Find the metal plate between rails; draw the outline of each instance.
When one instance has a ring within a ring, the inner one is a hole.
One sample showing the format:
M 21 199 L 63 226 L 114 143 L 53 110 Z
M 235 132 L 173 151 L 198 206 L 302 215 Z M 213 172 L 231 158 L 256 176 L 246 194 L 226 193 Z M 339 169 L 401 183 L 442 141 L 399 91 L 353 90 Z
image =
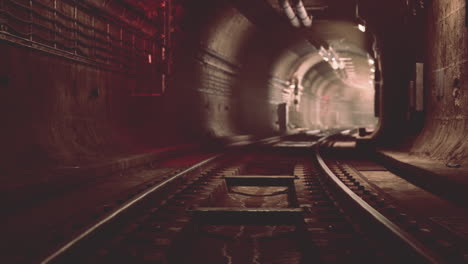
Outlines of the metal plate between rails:
M 275 144 L 274 147 L 283 147 L 292 148 L 290 147 L 305 148 L 312 147 L 314 146 L 316 142 L 312 141 L 282 141 L 282 142 Z

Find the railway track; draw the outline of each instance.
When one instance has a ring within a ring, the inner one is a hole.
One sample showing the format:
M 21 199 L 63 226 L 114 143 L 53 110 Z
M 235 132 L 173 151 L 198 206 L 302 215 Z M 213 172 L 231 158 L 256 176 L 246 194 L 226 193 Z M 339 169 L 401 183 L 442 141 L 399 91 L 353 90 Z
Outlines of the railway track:
M 239 148 L 210 158 L 172 177 L 144 192 L 107 215 L 74 239 L 64 244 L 41 262 L 44 263 L 366 263 L 452 263 L 448 253 L 436 247 L 429 247 L 408 230 L 418 224 L 409 220 L 401 221 L 402 216 L 390 217 L 381 211 L 389 210 L 378 194 L 352 177 L 342 166 L 322 157 L 318 145 L 327 140 L 314 137 L 308 137 L 244 148 Z

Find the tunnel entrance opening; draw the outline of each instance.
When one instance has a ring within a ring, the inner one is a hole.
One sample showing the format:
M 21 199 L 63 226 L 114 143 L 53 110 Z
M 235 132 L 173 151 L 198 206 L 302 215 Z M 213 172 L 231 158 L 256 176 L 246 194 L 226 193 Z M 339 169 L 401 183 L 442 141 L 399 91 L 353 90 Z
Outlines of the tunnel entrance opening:
M 280 124 L 288 130 L 303 129 L 315 130 L 364 128 L 369 131 L 373 131 L 378 123 L 375 108 L 375 81 L 376 64 L 374 59 L 368 52 L 354 44 L 343 39 L 331 41 L 328 48 L 321 47 L 301 56 L 292 68 L 289 80 L 285 84 L 283 90 L 283 99 L 286 106 L 284 111 L 278 113 L 278 119 L 288 124 Z

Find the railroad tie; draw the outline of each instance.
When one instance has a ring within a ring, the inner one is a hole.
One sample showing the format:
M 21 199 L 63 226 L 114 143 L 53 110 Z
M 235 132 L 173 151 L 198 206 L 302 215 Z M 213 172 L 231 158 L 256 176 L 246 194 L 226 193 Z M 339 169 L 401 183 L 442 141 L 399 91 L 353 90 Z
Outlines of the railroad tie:
M 220 207 L 199 207 L 190 210 L 196 222 L 200 224 L 213 225 L 301 225 L 303 222 L 303 208 L 252 208 Z

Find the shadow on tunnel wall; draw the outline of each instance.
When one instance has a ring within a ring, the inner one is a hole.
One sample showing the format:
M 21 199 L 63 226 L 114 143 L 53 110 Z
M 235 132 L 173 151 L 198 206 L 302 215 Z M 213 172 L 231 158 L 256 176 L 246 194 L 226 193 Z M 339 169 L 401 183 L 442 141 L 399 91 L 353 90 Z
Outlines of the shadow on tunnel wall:
M 223 1 L 206 1 L 203 5 L 193 3 L 187 7 L 192 11 L 184 23 L 187 29 L 184 33 L 184 41 L 180 42 L 177 48 L 172 92 L 170 101 L 173 105 L 167 107 L 178 116 L 177 121 L 180 129 L 190 133 L 194 137 L 202 139 L 209 139 L 234 136 L 243 134 L 270 135 L 278 131 L 276 120 L 276 104 L 272 104 L 269 99 L 268 83 L 271 77 L 271 68 L 283 41 L 279 35 L 273 36 L 261 30 L 248 18 L 230 3 Z M 183 107 L 184 111 L 177 110 L 179 106 Z

